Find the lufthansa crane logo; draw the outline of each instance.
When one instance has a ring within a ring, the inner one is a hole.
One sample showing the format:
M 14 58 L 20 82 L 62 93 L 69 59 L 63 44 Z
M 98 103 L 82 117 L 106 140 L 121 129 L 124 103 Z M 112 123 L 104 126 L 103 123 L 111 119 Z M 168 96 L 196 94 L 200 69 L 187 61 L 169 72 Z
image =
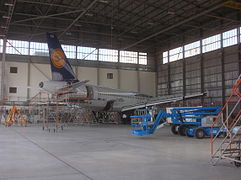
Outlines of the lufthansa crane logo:
M 64 67 L 65 63 L 65 56 L 62 50 L 60 49 L 54 49 L 51 54 L 51 60 L 54 66 L 58 68 L 60 68 Z

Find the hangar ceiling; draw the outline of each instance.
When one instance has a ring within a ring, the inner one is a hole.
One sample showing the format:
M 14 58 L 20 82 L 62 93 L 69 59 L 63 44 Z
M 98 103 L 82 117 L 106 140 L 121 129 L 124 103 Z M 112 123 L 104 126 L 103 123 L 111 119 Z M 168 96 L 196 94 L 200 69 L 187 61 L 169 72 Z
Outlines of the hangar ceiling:
M 131 49 L 144 49 L 148 51 L 154 47 L 165 47 L 168 41 L 183 39 L 183 34 L 193 37 L 198 34 L 212 31 L 218 28 L 222 28 L 240 25 L 239 15 L 240 10 L 230 8 L 222 6 L 223 0 L 140 0 L 136 1 L 132 0 L 33 0 L 2 0 L 0 6 L 0 37 L 6 35 L 10 39 L 15 39 L 35 41 L 45 41 L 45 32 L 55 32 L 65 44 L 71 44 L 108 48 Z

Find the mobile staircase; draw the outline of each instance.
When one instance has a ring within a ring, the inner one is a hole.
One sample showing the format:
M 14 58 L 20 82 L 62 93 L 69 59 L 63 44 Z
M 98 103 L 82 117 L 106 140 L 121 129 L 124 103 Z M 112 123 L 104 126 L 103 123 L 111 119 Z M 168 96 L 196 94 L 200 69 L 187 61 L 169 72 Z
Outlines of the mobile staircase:
M 233 162 L 235 166 L 240 167 L 241 165 L 241 91 L 240 93 L 241 85 L 241 75 L 239 75 L 239 76 L 232 88 L 231 95 L 226 102 L 218 116 L 214 122 L 211 128 L 214 128 L 217 124 L 221 123 L 221 128 L 225 128 L 226 132 L 225 136 L 221 140 L 217 138 L 219 136 L 215 135 L 212 135 L 210 139 L 211 157 L 211 162 L 214 166 L 215 165 L 221 160 L 227 160 Z

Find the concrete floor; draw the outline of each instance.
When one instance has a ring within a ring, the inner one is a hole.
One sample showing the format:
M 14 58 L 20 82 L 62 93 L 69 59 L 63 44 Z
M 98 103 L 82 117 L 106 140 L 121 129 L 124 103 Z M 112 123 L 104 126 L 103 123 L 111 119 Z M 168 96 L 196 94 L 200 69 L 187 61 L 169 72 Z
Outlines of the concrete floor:
M 65 128 L 63 132 L 54 133 L 41 130 L 41 127 L 29 127 L 25 128 L 21 127 L 0 127 L 0 180 L 6 180 L 86 180 L 92 179 L 97 180 L 180 180 L 224 180 L 240 179 L 241 173 L 241 168 L 237 168 L 227 162 L 223 162 L 214 167 L 209 162 L 209 139 L 197 140 L 198 139 L 176 136 L 172 135 L 169 131 L 169 126 L 160 130 L 154 135 L 146 137 L 135 137 L 130 135 L 130 130 L 129 126 L 121 126 L 119 127 L 71 127 Z

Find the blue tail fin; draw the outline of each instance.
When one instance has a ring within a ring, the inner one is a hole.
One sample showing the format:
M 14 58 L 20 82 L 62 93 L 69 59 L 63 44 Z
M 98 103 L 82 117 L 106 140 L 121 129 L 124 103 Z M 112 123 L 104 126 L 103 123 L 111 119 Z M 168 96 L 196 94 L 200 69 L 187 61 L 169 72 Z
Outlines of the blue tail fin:
M 68 60 L 63 50 L 59 41 L 55 35 L 50 33 L 47 33 L 47 40 L 49 51 L 51 67 L 52 75 L 52 80 L 58 81 L 62 81 L 73 82 L 78 81 Z

